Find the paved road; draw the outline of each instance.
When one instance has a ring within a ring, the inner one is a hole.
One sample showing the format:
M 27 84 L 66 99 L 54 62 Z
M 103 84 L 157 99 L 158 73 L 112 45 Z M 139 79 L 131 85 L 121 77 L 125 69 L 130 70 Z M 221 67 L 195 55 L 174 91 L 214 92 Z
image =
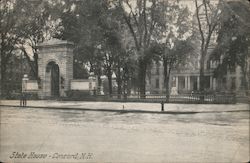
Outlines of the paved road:
M 249 111 L 204 113 L 192 114 L 158 114 L 140 113 L 98 112 L 78 110 L 43 109 L 33 108 L 1 107 L 0 112 L 0 120 L 1 124 L 0 129 L 0 161 L 27 162 L 100 162 L 108 161 L 115 162 L 165 162 L 169 161 L 180 162 L 243 162 L 249 161 Z

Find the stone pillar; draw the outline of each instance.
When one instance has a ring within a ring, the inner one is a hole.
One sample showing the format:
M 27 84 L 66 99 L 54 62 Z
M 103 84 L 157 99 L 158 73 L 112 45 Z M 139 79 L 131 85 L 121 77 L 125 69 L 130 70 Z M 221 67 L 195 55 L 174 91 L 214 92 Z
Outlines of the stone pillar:
M 176 81 L 176 87 L 178 91 L 178 76 L 174 77 L 176 78 L 175 83 Z
M 189 91 L 191 87 L 190 86 L 190 76 L 187 77 L 187 81 L 188 87 L 187 87 Z
M 216 78 L 213 78 L 213 90 L 216 90 L 216 86 L 217 88 L 216 83 Z
M 185 90 L 188 90 L 188 80 L 186 75 L 185 78 Z

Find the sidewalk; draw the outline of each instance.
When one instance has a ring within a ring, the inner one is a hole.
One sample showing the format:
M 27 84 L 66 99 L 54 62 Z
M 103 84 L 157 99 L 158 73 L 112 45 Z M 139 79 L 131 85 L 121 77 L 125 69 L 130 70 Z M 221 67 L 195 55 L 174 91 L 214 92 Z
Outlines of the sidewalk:
M 121 102 L 99 102 L 65 101 L 43 100 L 32 101 L 27 101 L 27 107 L 39 108 L 60 109 L 75 109 L 93 111 L 115 111 L 138 112 L 142 112 L 161 113 L 161 103 L 143 103 Z M 249 105 L 247 104 L 224 105 L 221 104 L 164 104 L 164 113 L 184 113 L 217 112 L 228 112 L 245 111 L 249 111 Z M 5 106 L 20 107 L 20 100 L 0 100 L 0 106 Z

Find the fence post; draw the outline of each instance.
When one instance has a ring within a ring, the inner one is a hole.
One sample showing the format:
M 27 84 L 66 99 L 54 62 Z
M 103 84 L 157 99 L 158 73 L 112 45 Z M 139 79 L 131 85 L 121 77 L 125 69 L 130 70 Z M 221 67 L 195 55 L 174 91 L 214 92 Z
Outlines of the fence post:
M 164 102 L 162 100 L 161 105 L 161 111 L 164 111 Z

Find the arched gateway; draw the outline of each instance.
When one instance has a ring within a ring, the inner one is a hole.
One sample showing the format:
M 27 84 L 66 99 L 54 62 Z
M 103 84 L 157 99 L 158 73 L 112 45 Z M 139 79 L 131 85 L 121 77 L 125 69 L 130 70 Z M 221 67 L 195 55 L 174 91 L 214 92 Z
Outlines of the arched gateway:
M 73 78 L 73 43 L 66 41 L 58 40 L 54 39 L 47 42 L 43 43 L 38 46 L 39 50 L 38 60 L 38 64 L 39 70 L 38 69 L 39 81 L 39 97 L 43 99 L 46 98 L 57 97 L 61 97 L 66 96 L 66 90 L 67 92 L 70 88 L 70 82 Z

